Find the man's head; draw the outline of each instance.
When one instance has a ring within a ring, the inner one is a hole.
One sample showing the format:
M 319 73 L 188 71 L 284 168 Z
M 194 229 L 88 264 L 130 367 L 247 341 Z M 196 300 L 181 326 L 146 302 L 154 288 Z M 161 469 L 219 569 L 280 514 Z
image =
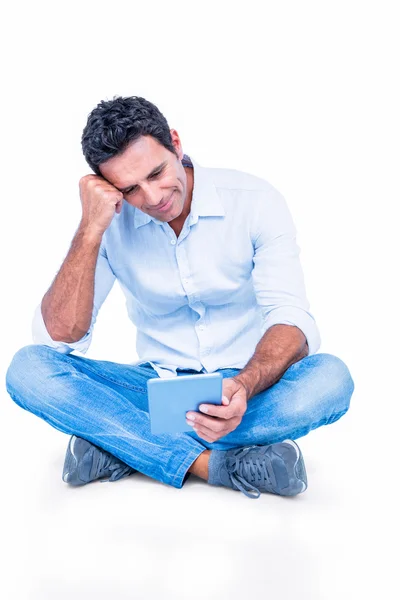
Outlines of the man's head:
M 124 194 L 125 201 L 159 220 L 169 222 L 181 215 L 183 208 L 190 208 L 191 194 L 191 187 L 182 164 L 183 152 L 179 136 L 176 130 L 170 129 L 165 118 L 155 105 L 141 97 L 116 97 L 109 101 L 101 101 L 90 114 L 82 136 L 82 148 L 85 159 L 96 175 L 102 176 Z M 159 209 L 171 199 L 170 206 L 163 211 Z

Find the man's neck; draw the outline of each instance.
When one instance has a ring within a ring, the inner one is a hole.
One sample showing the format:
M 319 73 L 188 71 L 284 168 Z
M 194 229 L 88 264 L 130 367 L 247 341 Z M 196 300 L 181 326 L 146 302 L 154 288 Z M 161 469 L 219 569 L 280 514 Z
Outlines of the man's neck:
M 186 175 L 187 181 L 187 189 L 185 202 L 183 208 L 181 215 L 175 219 L 169 222 L 170 227 L 172 228 L 178 238 L 188 215 L 190 214 L 192 199 L 193 190 L 194 184 L 194 179 L 193 168 L 189 167 L 184 167 Z

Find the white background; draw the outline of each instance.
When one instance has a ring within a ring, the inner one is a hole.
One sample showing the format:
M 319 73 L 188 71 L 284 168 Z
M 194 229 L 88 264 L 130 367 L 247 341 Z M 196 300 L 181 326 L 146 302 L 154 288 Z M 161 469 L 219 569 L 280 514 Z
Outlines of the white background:
M 250 596 L 331 600 L 368 597 L 398 598 L 397 576 L 399 522 L 395 490 L 399 480 L 398 294 L 399 114 L 399 22 L 396 2 L 317 1 L 243 2 L 97 2 L 15 2 L 2 9 L 1 181 L 2 374 L 19 348 L 32 342 L 30 329 L 33 312 L 61 265 L 80 219 L 79 178 L 90 171 L 81 153 L 80 138 L 88 114 L 100 100 L 119 95 L 140 95 L 156 104 L 180 135 L 184 151 L 204 166 L 236 168 L 265 178 L 284 194 L 295 220 L 309 301 L 322 335 L 321 351 L 338 355 L 348 364 L 356 385 L 350 412 L 336 424 L 314 431 L 299 441 L 306 461 L 310 488 L 293 500 L 264 494 L 255 502 L 232 490 L 213 487 L 192 476 L 180 491 L 139 474 L 113 484 L 94 483 L 73 490 L 60 479 L 68 437 L 14 404 L 3 386 L 1 397 L 1 544 L 3 551 L 0 592 L 5 600 L 86 599 L 202 598 L 223 600 Z M 100 311 L 87 357 L 125 362 L 135 361 L 135 327 L 129 322 L 118 282 Z

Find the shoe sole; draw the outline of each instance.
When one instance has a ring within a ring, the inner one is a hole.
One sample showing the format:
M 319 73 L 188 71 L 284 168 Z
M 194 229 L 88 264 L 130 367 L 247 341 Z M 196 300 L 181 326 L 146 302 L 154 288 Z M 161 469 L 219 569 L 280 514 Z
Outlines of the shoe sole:
M 296 455 L 296 459 L 293 467 L 294 471 L 302 485 L 302 489 L 295 493 L 297 494 L 303 492 L 307 489 L 308 485 L 306 471 L 303 457 L 300 449 L 296 442 L 292 440 L 288 439 L 281 442 L 289 445 L 295 449 Z

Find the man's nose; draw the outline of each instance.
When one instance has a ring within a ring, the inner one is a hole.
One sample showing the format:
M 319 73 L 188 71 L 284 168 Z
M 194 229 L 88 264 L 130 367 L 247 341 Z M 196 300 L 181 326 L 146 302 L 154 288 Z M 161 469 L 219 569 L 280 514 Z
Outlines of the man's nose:
M 164 201 L 162 194 L 156 186 L 152 186 L 151 184 L 146 184 L 148 185 L 143 185 L 143 192 L 145 199 L 145 205 L 149 207 L 149 208 L 153 208 L 162 205 Z

